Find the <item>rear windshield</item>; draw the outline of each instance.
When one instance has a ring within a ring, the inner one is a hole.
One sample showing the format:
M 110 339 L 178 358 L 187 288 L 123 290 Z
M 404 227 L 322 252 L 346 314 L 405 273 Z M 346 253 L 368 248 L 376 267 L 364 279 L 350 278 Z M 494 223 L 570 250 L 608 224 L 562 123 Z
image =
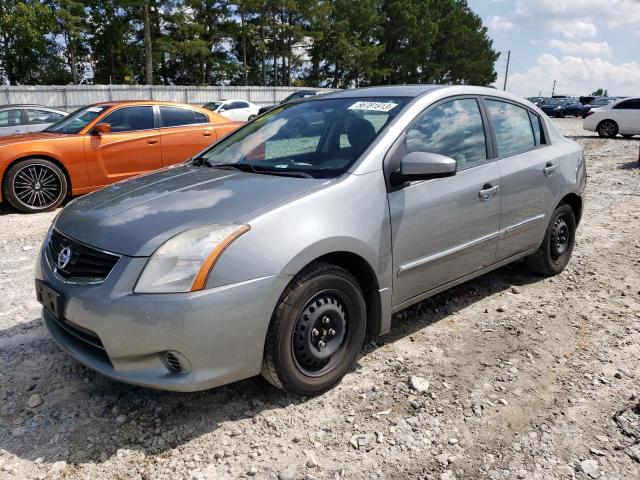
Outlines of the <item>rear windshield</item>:
M 109 107 L 100 105 L 80 108 L 58 121 L 54 123 L 44 130 L 46 132 L 72 134 L 76 134 L 79 132 Z
M 282 105 L 231 134 L 202 155 L 207 165 L 226 164 L 235 164 L 239 167 L 245 166 L 255 173 L 278 172 L 284 174 L 298 172 L 317 178 L 333 177 L 345 172 L 375 139 L 385 127 L 404 107 L 410 99 L 405 97 L 345 98 L 334 98 L 316 99 L 299 103 Z

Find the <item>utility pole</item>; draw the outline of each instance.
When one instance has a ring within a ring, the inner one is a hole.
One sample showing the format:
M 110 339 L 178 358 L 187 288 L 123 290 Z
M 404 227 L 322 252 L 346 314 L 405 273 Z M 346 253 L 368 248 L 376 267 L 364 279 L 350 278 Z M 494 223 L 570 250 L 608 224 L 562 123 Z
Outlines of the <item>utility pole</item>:
M 508 52 L 506 67 L 504 82 L 503 90 L 506 90 L 508 74 L 509 69 L 510 57 L 510 49 Z
M 555 92 L 556 80 L 554 80 L 553 84 L 552 93 L 552 97 L 554 96 Z

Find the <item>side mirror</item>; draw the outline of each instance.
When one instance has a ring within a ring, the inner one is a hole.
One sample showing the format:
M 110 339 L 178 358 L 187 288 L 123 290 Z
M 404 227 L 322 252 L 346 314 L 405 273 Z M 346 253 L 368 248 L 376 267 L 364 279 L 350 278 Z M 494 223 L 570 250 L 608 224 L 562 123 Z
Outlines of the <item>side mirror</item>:
M 96 125 L 95 125 L 93 129 L 93 132 L 99 135 L 105 133 L 110 133 L 111 131 L 111 124 L 107 123 L 100 123 Z
M 457 164 L 455 160 L 449 157 L 443 155 L 427 152 L 413 152 L 406 155 L 401 159 L 399 176 L 398 180 L 403 182 L 414 180 L 424 180 L 447 177 L 456 175 L 457 169 Z

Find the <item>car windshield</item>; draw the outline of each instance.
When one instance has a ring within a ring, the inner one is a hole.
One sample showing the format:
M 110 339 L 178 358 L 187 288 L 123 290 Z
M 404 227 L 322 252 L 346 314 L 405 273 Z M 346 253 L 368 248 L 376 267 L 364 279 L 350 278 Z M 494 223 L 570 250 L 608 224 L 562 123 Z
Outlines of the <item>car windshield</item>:
M 76 134 L 81 131 L 84 127 L 92 121 L 109 107 L 100 105 L 101 106 L 92 106 L 80 108 L 58 121 L 54 123 L 44 130 L 46 132 L 70 134 Z
M 568 101 L 565 99 L 553 99 L 549 101 L 548 104 L 553 105 L 560 105 L 565 103 Z
M 607 98 L 603 99 L 596 99 L 590 104 L 595 105 L 606 105 L 612 102 L 614 100 Z
M 231 134 L 196 159 L 205 165 L 221 168 L 232 168 L 257 173 L 325 178 L 335 177 L 345 172 L 374 140 L 391 120 L 400 112 L 410 99 L 405 97 L 382 97 L 364 98 L 336 98 L 306 101 L 301 103 L 283 105 L 264 115 Z

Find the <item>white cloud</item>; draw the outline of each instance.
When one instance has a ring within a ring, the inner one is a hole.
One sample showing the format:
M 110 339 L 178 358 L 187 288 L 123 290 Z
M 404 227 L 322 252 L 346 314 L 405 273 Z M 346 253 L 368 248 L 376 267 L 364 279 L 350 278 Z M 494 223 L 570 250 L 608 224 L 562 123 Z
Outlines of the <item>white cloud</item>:
M 566 56 L 559 58 L 546 52 L 539 57 L 535 66 L 524 72 L 510 75 L 508 81 L 507 89 L 521 96 L 528 96 L 537 95 L 541 90 L 543 95 L 550 95 L 553 85 L 553 80 L 557 81 L 556 94 L 563 94 L 586 95 L 599 88 L 606 88 L 611 95 L 640 95 L 640 62 L 633 62 L 618 64 L 599 58 L 588 58 L 573 56 Z M 495 86 L 502 88 L 503 77 L 497 79 Z
M 503 17 L 497 16 L 492 16 L 490 19 L 488 24 L 491 29 L 496 30 L 513 30 L 517 28 L 515 23 Z
M 557 49 L 566 55 L 572 55 L 593 57 L 606 56 L 610 56 L 611 52 L 611 49 L 607 42 L 580 42 L 564 41 L 553 39 L 548 42 L 550 47 Z
M 547 27 L 550 31 L 560 33 L 567 39 L 574 40 L 594 37 L 597 33 L 597 28 L 595 24 L 590 22 L 579 19 L 553 19 L 547 22 Z
M 554 19 L 569 22 L 576 18 L 587 18 L 601 20 L 610 27 L 633 26 L 640 24 L 640 2 L 636 0 L 608 0 L 605 4 L 600 0 L 517 0 L 514 17 L 508 20 L 512 20 L 515 24 L 524 23 L 549 21 Z

